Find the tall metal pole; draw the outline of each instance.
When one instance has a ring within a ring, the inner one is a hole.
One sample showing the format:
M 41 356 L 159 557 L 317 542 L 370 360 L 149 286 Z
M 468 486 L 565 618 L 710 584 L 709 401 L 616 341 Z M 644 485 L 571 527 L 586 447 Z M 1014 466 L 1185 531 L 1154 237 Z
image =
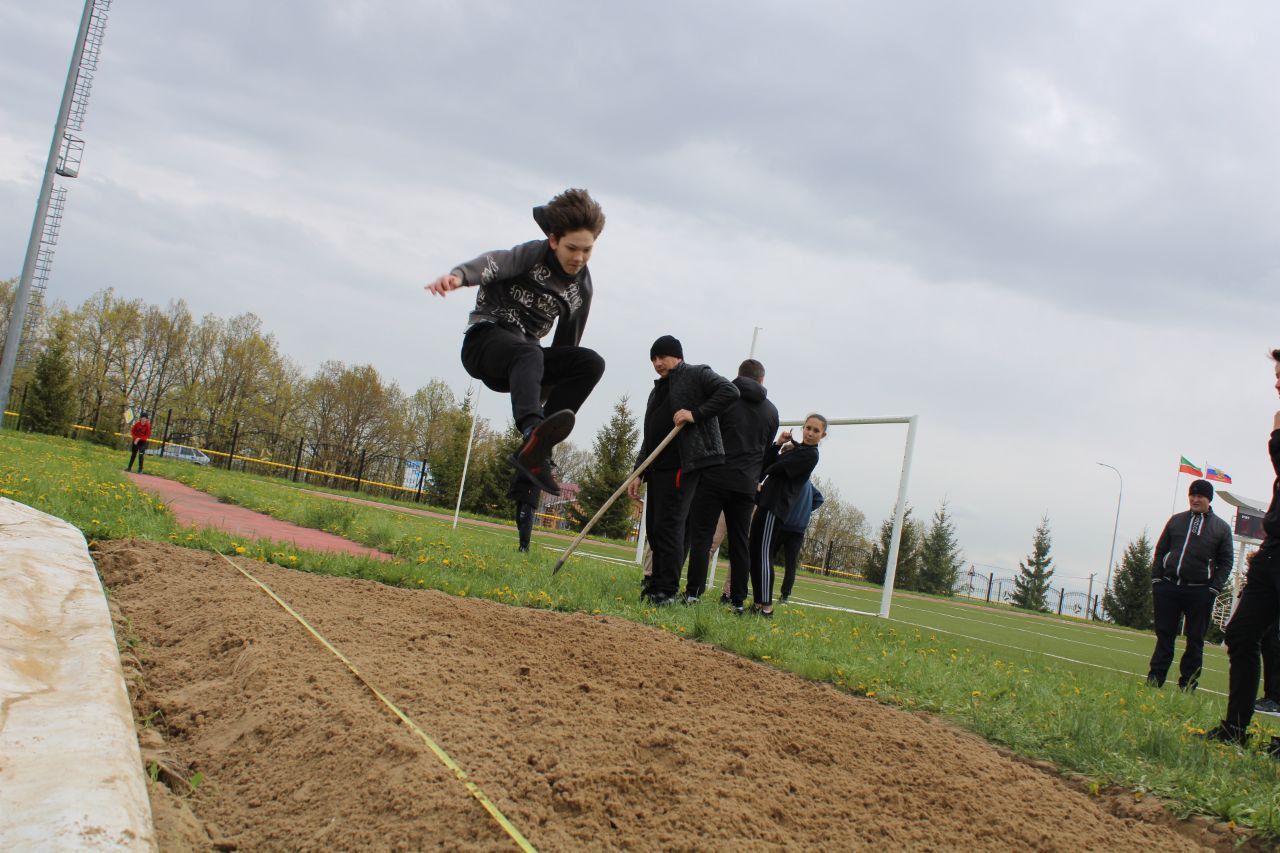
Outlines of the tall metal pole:
M 468 443 L 458 494 L 453 523 L 453 530 L 457 527 L 460 515 L 460 509 L 463 498 L 476 427 L 478 416 L 478 404 L 479 392 L 477 387 L 473 403 L 473 416 Z M 470 396 L 470 389 L 468 395 Z
M 759 331 L 761 331 L 763 327 L 753 327 L 753 333 L 751 346 L 749 354 L 749 358 L 754 358 L 757 340 Z
M 1110 590 L 1110 586 L 1114 561 L 1114 556 L 1123 492 L 1123 478 L 1119 469 L 1106 463 L 1097 462 L 1098 465 L 1111 469 L 1116 473 L 1119 479 L 1119 491 L 1112 538 L 1110 558 L 1106 578 L 1104 585 L 1104 592 Z
M 94 7 L 94 0 L 85 0 L 85 3 L 51 143 L 19 285 L 10 317 L 3 353 L 0 357 L 0 414 L 6 409 L 23 332 L 36 264 L 53 187 L 55 173 L 65 134 L 87 35 Z

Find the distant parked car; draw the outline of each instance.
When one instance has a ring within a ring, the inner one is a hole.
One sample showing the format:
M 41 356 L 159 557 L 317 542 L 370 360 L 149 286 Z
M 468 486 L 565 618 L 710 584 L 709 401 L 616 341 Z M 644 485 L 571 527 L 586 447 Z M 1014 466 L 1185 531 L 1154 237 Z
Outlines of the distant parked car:
M 162 448 L 158 446 L 150 448 L 145 452 L 149 455 L 191 462 L 198 465 L 205 466 L 210 464 L 210 458 L 197 448 L 183 445 L 169 444 Z

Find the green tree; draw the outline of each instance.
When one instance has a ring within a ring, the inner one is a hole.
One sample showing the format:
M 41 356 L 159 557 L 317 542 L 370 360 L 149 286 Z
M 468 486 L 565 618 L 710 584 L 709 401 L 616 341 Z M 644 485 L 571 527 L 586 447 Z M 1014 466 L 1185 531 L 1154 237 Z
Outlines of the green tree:
M 483 446 L 474 446 L 464 505 L 470 511 L 498 517 L 511 517 L 514 510 L 514 502 L 507 497 L 515 470 L 508 459 L 518 452 L 525 439 L 512 422 L 504 435 L 487 435 Z
M 962 552 L 956 540 L 955 528 L 947 509 L 945 499 L 935 513 L 921 547 L 921 565 L 917 591 L 940 595 L 952 595 L 963 563 Z
M 1011 603 L 1018 608 L 1048 612 L 1047 592 L 1052 574 L 1051 539 L 1047 514 L 1037 528 L 1033 541 L 1033 550 L 1025 562 L 1019 562 L 1019 575 L 1014 579 L 1015 587 L 1011 597 Z
M 1105 592 L 1102 603 L 1109 620 L 1118 625 L 1139 629 L 1150 629 L 1153 625 L 1153 605 L 1151 576 L 1152 556 L 1152 545 L 1145 530 L 1140 538 L 1129 543 L 1124 552 L 1121 565 L 1115 574 L 1113 588 Z
M 917 588 L 921 570 L 920 547 L 921 533 L 919 524 L 911 517 L 913 510 L 909 505 L 905 510 L 902 531 L 899 545 L 894 585 L 898 589 L 913 590 Z M 888 567 L 888 556 L 891 545 L 894 518 L 892 512 L 882 523 L 879 534 L 879 540 L 872 545 L 865 578 L 872 583 L 884 585 Z
M 38 360 L 27 397 L 24 423 L 33 431 L 64 436 L 70 428 L 75 407 L 72 367 L 68 351 L 68 330 L 65 325 L 60 325 L 54 332 Z
M 473 395 L 467 394 L 459 407 L 440 413 L 441 433 L 427 458 L 431 474 L 430 502 L 437 505 L 453 507 L 457 498 L 472 427 Z M 479 433 L 480 424 L 475 426 Z
M 622 396 L 615 404 L 611 418 L 598 432 L 593 442 L 592 459 L 583 477 L 577 503 L 569 508 L 569 519 L 580 529 L 598 510 L 633 470 L 639 435 L 636 416 L 630 410 L 627 396 Z M 614 503 L 593 529 L 601 535 L 613 538 L 624 538 L 630 533 L 634 511 L 632 502 L 624 496 Z

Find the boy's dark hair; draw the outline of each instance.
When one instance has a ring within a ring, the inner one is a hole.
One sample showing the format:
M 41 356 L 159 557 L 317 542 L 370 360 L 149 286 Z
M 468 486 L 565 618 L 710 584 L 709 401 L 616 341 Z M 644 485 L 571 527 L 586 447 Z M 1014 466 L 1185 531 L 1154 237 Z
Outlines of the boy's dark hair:
M 1271 357 L 1278 363 L 1280 363 L 1280 349 L 1275 349 L 1271 351 Z
M 738 371 L 738 376 L 747 378 L 757 382 L 761 382 L 765 375 L 765 370 L 761 362 L 753 358 L 749 358 L 741 362 Z
M 533 214 L 536 222 L 548 236 L 554 235 L 560 237 L 567 233 L 580 230 L 588 230 L 597 238 L 605 226 L 605 215 L 599 203 L 595 201 L 585 189 L 568 189 L 554 197 L 548 204 L 534 208 Z

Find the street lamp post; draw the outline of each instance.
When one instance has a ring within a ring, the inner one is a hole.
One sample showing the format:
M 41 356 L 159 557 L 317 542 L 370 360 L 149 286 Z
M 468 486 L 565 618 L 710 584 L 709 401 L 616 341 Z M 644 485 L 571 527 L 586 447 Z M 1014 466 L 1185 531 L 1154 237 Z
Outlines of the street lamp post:
M 1111 469 L 1116 473 L 1119 479 L 1119 491 L 1117 501 L 1117 505 L 1111 547 L 1110 559 L 1105 583 L 1104 584 L 1104 592 L 1109 591 L 1112 575 L 1112 570 L 1114 563 L 1114 556 L 1123 491 L 1123 478 L 1121 473 L 1118 468 L 1107 463 L 1097 462 L 1098 465 Z

